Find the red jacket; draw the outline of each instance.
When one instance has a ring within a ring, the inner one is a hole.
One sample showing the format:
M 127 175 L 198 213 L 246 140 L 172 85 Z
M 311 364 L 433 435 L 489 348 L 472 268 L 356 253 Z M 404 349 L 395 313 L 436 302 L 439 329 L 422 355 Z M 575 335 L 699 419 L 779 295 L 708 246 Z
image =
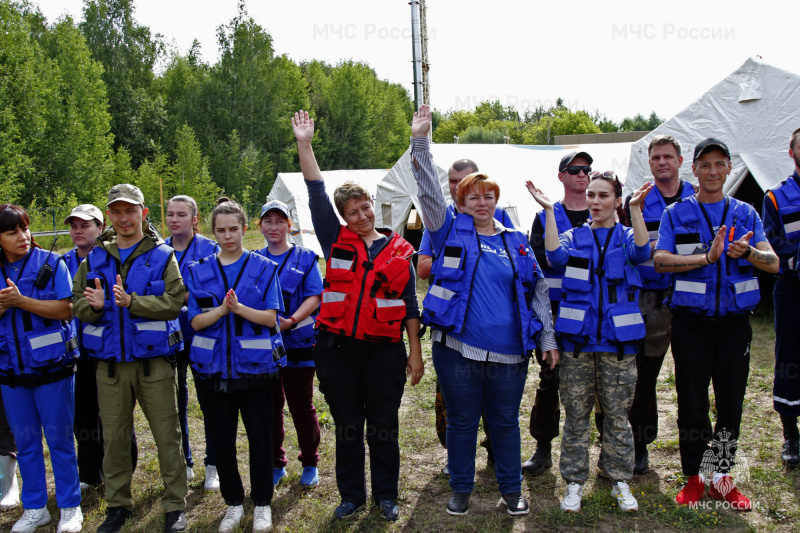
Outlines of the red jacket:
M 414 251 L 413 247 L 395 232 L 383 233 L 390 238 L 371 262 L 366 243 L 355 233 L 343 225 L 328 259 L 320 313 L 317 318 L 318 327 L 333 334 L 351 336 L 361 340 L 396 342 L 402 340 L 402 324 L 406 314 L 406 305 L 401 296 L 410 276 L 409 258 Z

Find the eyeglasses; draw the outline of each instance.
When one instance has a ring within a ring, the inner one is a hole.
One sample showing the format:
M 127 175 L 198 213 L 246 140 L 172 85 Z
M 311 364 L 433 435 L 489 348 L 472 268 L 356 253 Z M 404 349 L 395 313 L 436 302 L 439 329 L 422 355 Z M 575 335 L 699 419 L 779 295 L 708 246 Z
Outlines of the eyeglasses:
M 578 175 L 582 171 L 588 175 L 592 170 L 591 166 L 570 166 L 565 169 L 566 173 L 567 172 L 571 175 Z
M 608 171 L 602 172 L 598 171 L 594 171 L 589 174 L 589 180 L 600 178 L 619 181 L 614 171 Z

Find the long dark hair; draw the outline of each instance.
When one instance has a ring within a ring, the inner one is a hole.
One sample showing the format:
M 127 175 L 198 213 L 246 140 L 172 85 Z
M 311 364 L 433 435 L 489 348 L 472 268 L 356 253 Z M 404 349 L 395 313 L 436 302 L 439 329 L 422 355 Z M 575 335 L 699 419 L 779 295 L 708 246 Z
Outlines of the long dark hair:
M 0 233 L 14 230 L 18 228 L 25 229 L 29 228 L 30 224 L 30 217 L 23 207 L 14 204 L 6 203 L 0 205 Z M 31 248 L 41 248 L 31 235 Z M 5 255 L 0 249 L 0 260 L 4 265 L 5 261 Z

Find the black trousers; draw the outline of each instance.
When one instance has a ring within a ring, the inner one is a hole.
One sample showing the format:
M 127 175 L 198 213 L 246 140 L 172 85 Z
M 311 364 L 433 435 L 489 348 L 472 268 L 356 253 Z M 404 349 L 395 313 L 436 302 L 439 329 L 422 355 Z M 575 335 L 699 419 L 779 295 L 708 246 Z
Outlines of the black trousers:
M 674 359 L 678 410 L 679 443 L 683 473 L 689 476 L 699 474 L 705 452 L 711 449 L 708 444 L 712 439 L 734 441 L 738 439 L 749 369 L 752 332 L 748 314 L 724 316 L 716 319 L 685 312 L 676 312 L 674 316 L 671 342 Z M 709 418 L 709 384 L 713 384 L 717 417 L 716 424 L 712 433 Z M 726 473 L 726 468 L 719 468 L 719 472 Z M 732 454 L 735 459 L 735 447 Z
M 255 506 L 270 505 L 273 495 L 272 470 L 272 397 L 271 382 L 265 378 L 259 387 L 244 388 L 230 392 L 223 392 L 206 389 L 200 391 L 204 396 L 206 422 L 213 428 L 212 432 L 216 457 L 216 465 L 220 480 L 220 491 L 226 505 L 233 506 L 242 505 L 245 496 L 237 459 L 237 439 L 238 423 L 240 414 L 246 430 L 249 448 L 249 459 L 251 490 L 251 497 Z
M 658 410 L 656 385 L 665 356 L 646 356 L 644 350 L 640 349 L 636 357 L 637 372 L 638 376 L 633 401 L 628 413 L 628 417 L 632 428 L 635 445 L 646 445 L 655 441 L 658 434 Z
M 342 501 L 359 505 L 365 503 L 367 498 L 365 467 L 365 425 L 370 454 L 372 497 L 376 502 L 398 499 L 400 453 L 398 441 L 399 423 L 398 413 L 406 380 L 407 355 L 403 342 L 372 342 L 320 332 L 314 350 L 314 360 L 321 391 L 325 396 L 336 426 L 336 478 Z
M 774 372 L 773 401 L 774 408 L 782 417 L 797 418 L 800 413 L 800 314 L 796 308 L 800 300 L 800 281 L 794 276 L 776 280 L 773 292 L 774 314 L 774 323 L 776 335 L 775 348 L 775 368 Z
M 17 449 L 12 431 L 8 423 L 2 398 L 0 394 L 0 455 L 5 456 L 17 454 Z
M 559 436 L 560 416 L 559 387 L 559 367 L 557 365 L 552 371 L 546 361 L 542 361 L 541 350 L 535 349 L 535 358 L 540 367 L 539 382 L 536 392 L 534 404 L 531 411 L 530 422 L 530 435 L 539 442 L 549 442 Z M 551 301 L 551 308 L 554 319 L 558 314 L 558 302 Z

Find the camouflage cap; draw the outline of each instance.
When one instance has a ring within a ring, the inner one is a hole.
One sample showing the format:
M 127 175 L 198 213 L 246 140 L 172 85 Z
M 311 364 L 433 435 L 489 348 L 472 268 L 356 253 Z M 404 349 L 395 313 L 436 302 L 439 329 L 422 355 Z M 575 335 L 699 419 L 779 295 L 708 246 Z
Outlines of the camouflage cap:
M 74 217 L 87 221 L 94 220 L 98 221 L 101 225 L 104 224 L 104 218 L 101 210 L 92 204 L 83 204 L 74 208 L 68 216 L 64 220 L 65 225 L 70 223 L 70 219 Z
M 108 194 L 108 199 L 107 206 L 114 202 L 119 201 L 135 204 L 144 205 L 144 199 L 143 194 L 138 187 L 128 184 L 118 184 L 111 188 Z

